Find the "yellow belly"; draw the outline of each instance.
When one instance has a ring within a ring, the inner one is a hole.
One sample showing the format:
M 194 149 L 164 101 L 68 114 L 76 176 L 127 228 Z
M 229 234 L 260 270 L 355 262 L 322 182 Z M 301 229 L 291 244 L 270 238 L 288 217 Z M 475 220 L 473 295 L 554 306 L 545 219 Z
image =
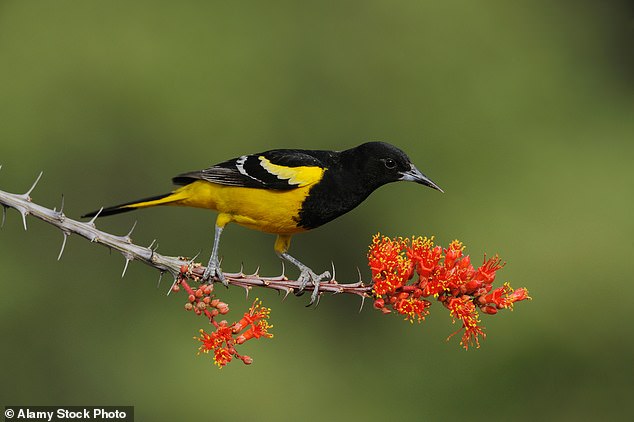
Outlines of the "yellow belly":
M 204 181 L 197 181 L 176 190 L 173 195 L 179 198 L 170 205 L 176 205 L 212 209 L 220 213 L 223 225 L 231 221 L 247 227 L 265 232 L 277 234 L 291 234 L 305 231 L 305 229 L 298 227 L 299 211 L 311 187 L 306 186 L 284 191 L 275 191 L 262 189 L 237 187 L 221 185 Z

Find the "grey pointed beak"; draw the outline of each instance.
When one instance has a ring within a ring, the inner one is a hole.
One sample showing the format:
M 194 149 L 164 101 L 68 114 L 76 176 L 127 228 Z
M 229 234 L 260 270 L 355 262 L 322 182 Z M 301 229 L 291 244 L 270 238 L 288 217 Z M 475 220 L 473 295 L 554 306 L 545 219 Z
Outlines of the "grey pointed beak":
M 423 174 L 412 164 L 410 170 L 401 173 L 402 176 L 400 180 L 406 181 L 410 181 L 425 185 L 441 192 L 444 193 L 444 191 L 432 181 L 427 177 Z

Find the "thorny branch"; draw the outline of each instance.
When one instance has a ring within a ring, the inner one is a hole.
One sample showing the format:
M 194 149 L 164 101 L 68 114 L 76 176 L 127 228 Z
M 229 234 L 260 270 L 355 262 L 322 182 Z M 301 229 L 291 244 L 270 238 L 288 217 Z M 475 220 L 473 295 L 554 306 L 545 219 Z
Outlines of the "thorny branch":
M 56 227 L 63 233 L 63 239 L 62 246 L 57 259 L 61 258 L 67 239 L 72 233 L 87 239 L 91 242 L 99 244 L 115 250 L 121 253 L 126 261 L 122 275 L 124 276 L 129 263 L 134 260 L 139 261 L 160 271 L 162 277 L 165 272 L 169 272 L 176 281 L 183 264 L 190 263 L 192 277 L 201 278 L 204 272 L 205 267 L 183 257 L 168 256 L 156 253 L 155 241 L 146 247 L 132 243 L 131 235 L 134 227 L 124 236 L 119 236 L 102 231 L 96 228 L 95 221 L 98 215 L 88 222 L 81 222 L 67 217 L 63 212 L 64 202 L 63 195 L 60 209 L 50 209 L 33 203 L 30 195 L 41 178 L 41 172 L 30 189 L 24 194 L 13 194 L 0 190 L 0 203 L 3 208 L 1 225 L 5 223 L 7 208 L 13 208 L 20 213 L 25 230 L 27 230 L 26 217 L 30 215 Z M 255 286 L 274 289 L 287 295 L 298 290 L 300 283 L 295 280 L 289 280 L 283 273 L 279 276 L 273 277 L 264 277 L 259 275 L 257 269 L 254 274 L 245 274 L 242 270 L 237 273 L 224 273 L 229 284 L 245 288 L 247 292 Z M 328 282 L 322 282 L 319 286 L 319 294 L 327 292 L 335 294 L 342 293 L 355 294 L 364 299 L 371 296 L 372 286 L 363 284 L 360 277 L 357 283 L 339 284 L 334 278 L 334 265 L 333 268 L 333 278 Z

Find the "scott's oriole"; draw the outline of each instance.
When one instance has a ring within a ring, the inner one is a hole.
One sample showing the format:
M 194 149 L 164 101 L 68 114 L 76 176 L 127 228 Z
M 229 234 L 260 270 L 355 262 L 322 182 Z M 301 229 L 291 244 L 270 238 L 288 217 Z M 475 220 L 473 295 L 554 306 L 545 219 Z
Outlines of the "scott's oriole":
M 443 192 L 440 188 L 416 168 L 405 153 L 392 145 L 382 142 L 369 142 L 344 151 L 278 149 L 250 155 L 245 155 L 215 165 L 203 170 L 184 173 L 173 178 L 174 184 L 183 186 L 169 193 L 123 204 L 88 213 L 82 217 L 105 216 L 158 205 L 177 205 L 212 209 L 218 212 L 211 258 L 204 274 L 204 280 L 210 282 L 214 277 L 227 284 L 219 264 L 218 253 L 220 236 L 225 226 L 231 221 L 253 229 L 277 235 L 274 248 L 280 257 L 299 268 L 300 293 L 310 280 L 314 286 L 311 303 L 316 300 L 320 281 L 331 275 L 327 272 L 319 275 L 288 253 L 291 235 L 318 227 L 352 210 L 380 186 L 397 181 L 413 181 Z

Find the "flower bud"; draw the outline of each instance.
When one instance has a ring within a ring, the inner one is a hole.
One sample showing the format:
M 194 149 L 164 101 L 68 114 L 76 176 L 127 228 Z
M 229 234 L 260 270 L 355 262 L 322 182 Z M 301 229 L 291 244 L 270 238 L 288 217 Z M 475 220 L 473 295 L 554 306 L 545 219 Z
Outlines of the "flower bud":
M 492 306 L 485 306 L 481 308 L 482 312 L 492 315 L 494 315 L 498 312 L 497 308 L 496 308 Z

